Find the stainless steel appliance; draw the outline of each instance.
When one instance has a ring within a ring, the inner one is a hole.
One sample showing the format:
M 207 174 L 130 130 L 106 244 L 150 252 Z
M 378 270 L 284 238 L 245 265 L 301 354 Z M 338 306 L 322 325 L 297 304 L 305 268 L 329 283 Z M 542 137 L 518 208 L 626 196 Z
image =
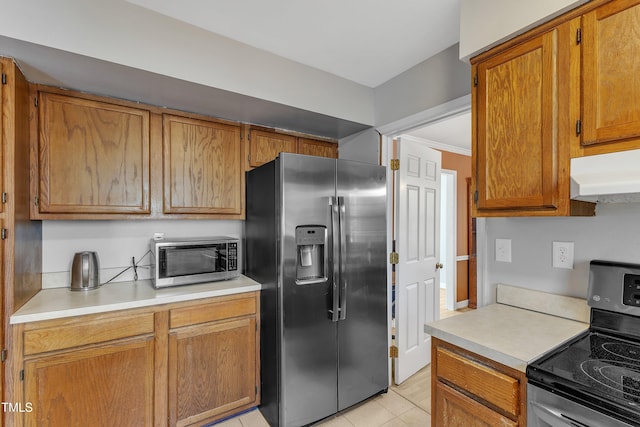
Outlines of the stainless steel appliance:
M 282 153 L 277 159 L 249 172 L 247 178 L 245 274 L 262 283 L 261 302 L 261 412 L 272 426 L 303 426 L 324 418 L 385 390 L 388 386 L 388 345 L 386 259 L 386 172 L 384 167 L 356 162 Z
M 96 252 L 88 251 L 75 253 L 72 263 L 71 272 L 71 278 L 70 289 L 73 291 L 89 290 L 96 289 L 100 286 L 99 275 L 99 259 Z
M 602 261 L 591 261 L 588 297 L 591 308 L 591 318 L 589 330 L 531 363 L 527 368 L 528 386 L 528 426 L 577 426 L 581 427 L 622 426 L 640 426 L 640 265 Z
M 238 264 L 238 239 L 223 236 L 219 237 L 177 238 L 150 239 L 151 265 L 150 264 L 152 282 L 155 288 L 183 285 L 230 279 L 239 275 Z

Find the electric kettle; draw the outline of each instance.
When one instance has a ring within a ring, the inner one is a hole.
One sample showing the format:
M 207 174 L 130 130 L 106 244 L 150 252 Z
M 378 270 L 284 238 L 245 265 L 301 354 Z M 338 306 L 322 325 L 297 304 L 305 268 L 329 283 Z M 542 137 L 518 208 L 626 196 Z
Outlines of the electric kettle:
M 75 291 L 96 289 L 100 286 L 99 275 L 99 260 L 96 252 L 84 251 L 75 254 L 72 262 L 71 275 L 71 281 L 70 290 Z

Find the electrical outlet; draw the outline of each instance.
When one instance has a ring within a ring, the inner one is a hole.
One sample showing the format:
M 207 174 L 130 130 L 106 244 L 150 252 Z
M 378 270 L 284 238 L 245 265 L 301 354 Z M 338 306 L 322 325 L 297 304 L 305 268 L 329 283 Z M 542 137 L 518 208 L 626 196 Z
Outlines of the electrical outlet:
M 511 239 L 495 239 L 495 257 L 496 261 L 501 262 L 512 262 L 511 253 Z
M 553 267 L 558 268 L 573 269 L 574 257 L 574 242 L 553 242 Z

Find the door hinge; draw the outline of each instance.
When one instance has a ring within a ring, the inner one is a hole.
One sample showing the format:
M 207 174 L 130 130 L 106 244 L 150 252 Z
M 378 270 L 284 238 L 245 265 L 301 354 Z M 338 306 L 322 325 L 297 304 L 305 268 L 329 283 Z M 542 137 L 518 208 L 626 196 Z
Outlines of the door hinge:
M 475 190 L 473 197 L 474 203 L 476 203 L 477 205 L 479 195 L 478 194 L 478 190 Z
M 39 205 L 39 196 L 36 195 L 34 198 L 34 205 L 37 206 Z
M 0 232 L 0 239 L 2 240 L 6 240 L 7 238 L 7 229 L 3 228 Z
M 1 198 L 1 200 L 2 204 L 6 204 L 7 202 L 7 193 L 5 192 L 3 192 Z
M 251 131 L 248 131 L 247 134 L 247 140 L 249 141 L 251 140 L 251 136 L 249 135 L 251 135 Z
M 474 87 L 477 87 L 478 85 L 478 75 L 476 74 L 475 73 L 473 81 Z
M 581 120 L 578 119 L 576 122 L 576 136 L 582 135 L 581 134 Z
M 399 263 L 399 254 L 396 252 L 391 252 L 390 255 L 389 260 L 390 264 L 392 264 L 394 265 Z
M 251 155 L 250 154 L 246 157 L 248 157 L 248 161 L 250 164 L 251 160 Z
M 24 375 L 24 370 L 21 370 L 19 376 L 20 380 L 23 381 L 24 381 L 25 373 Z
M 392 358 L 398 358 L 398 347 L 396 346 L 390 346 L 389 349 L 389 357 Z
M 581 32 L 581 28 L 578 28 L 576 31 L 576 45 L 582 44 L 581 43 L 582 36 Z
M 36 108 L 39 106 L 39 101 L 37 96 L 35 97 L 34 98 L 34 104 Z
M 1 362 L 5 362 L 7 359 L 7 351 L 6 349 L 2 349 L 0 352 L 0 360 Z
M 400 160 L 398 159 L 391 159 L 390 162 L 390 166 L 391 170 L 399 170 L 400 168 Z
M 2 85 L 7 84 L 7 78 L 5 73 L 2 73 L 1 77 L 2 81 Z

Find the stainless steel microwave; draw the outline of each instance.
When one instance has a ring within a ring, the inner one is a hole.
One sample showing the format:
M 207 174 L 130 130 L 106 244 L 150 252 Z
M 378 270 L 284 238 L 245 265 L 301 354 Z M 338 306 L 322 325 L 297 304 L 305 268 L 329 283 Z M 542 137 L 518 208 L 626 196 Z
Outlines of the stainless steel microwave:
M 159 240 L 151 239 L 150 243 L 151 261 L 151 278 L 155 288 L 184 285 L 230 279 L 239 275 L 238 266 L 238 239 L 223 236 L 221 237 L 182 238 L 179 239 L 167 238 Z

